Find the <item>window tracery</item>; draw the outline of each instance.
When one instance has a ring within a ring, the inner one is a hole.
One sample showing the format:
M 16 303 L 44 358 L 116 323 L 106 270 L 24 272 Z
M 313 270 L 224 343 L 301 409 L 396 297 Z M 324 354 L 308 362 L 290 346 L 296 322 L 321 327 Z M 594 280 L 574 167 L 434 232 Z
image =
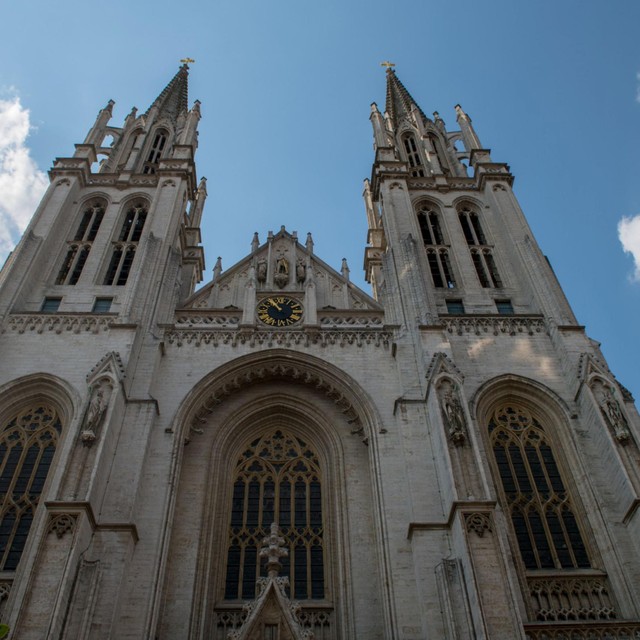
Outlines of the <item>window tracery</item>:
M 155 134 L 152 144 L 143 167 L 143 174 L 155 174 L 167 142 L 168 136 L 167 132 L 163 130 L 158 130 Z
M 481 225 L 478 214 L 466 205 L 458 210 L 458 214 L 461 226 L 470 251 L 471 256 L 477 275 L 482 287 L 487 288 L 492 287 L 501 288 L 503 284 L 498 272 L 494 257 L 492 251 L 492 247 L 488 244 L 487 239 Z
M 418 222 L 427 253 L 427 258 L 434 286 L 438 288 L 452 288 L 456 286 L 449 257 L 448 245 L 445 244 L 443 235 L 441 230 L 438 212 L 429 203 L 422 203 L 418 211 Z
M 58 412 L 50 405 L 41 403 L 32 405 L 13 415 L 3 427 L 0 433 L 0 571 L 10 571 L 15 570 L 22 554 L 34 515 L 55 451 L 62 426 Z
M 56 279 L 56 285 L 75 285 L 79 279 L 100 226 L 104 215 L 105 207 L 104 203 L 100 201 L 94 201 L 85 210 L 73 239 L 68 242 L 68 250 L 63 263 Z
M 229 531 L 225 588 L 224 598 L 228 600 L 256 598 L 256 578 L 265 572 L 259 557 L 259 550 L 274 521 L 279 525 L 288 553 L 282 560 L 281 576 L 288 576 L 290 585 L 290 597 L 300 600 L 324 598 L 325 593 L 322 494 L 321 486 L 322 482 L 319 460 L 314 450 L 299 438 L 279 429 L 252 441 L 239 456 L 235 469 Z
M 571 497 L 566 488 L 549 439 L 543 427 L 528 409 L 514 403 L 506 403 L 497 407 L 491 416 L 488 426 L 491 443 L 507 506 L 524 565 L 528 569 L 575 569 L 590 568 L 590 561 L 575 514 Z
M 407 133 L 402 138 L 403 143 L 407 158 L 410 168 L 410 172 L 413 177 L 424 177 L 425 175 L 423 164 L 417 144 L 414 135 Z
M 113 244 L 112 256 L 108 266 L 104 282 L 105 285 L 125 285 L 127 281 L 147 216 L 146 204 L 142 202 L 137 202 L 130 207 L 126 214 L 117 240 Z

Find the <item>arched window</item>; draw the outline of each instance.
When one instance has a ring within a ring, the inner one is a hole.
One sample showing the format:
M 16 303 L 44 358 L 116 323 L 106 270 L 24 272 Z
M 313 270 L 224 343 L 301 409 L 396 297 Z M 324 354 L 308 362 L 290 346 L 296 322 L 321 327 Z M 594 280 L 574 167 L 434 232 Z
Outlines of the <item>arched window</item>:
M 161 129 L 156 131 L 143 168 L 143 173 L 147 174 L 151 173 L 151 174 L 155 173 L 165 148 L 168 137 L 168 133 L 164 130 Z
M 286 542 L 289 556 L 281 559 L 283 565 L 280 575 L 289 577 L 290 597 L 298 600 L 321 599 L 325 596 L 322 496 L 321 491 L 321 471 L 317 455 L 313 449 L 302 440 L 280 429 L 251 441 L 238 458 L 235 469 L 229 529 L 225 589 L 225 600 L 255 599 L 256 578 L 264 573 L 264 565 L 259 556 L 263 538 L 268 535 L 271 523 L 276 522 Z
M 441 142 L 439 137 L 434 133 L 429 133 L 428 136 L 429 139 L 440 164 L 441 169 L 443 174 L 450 175 L 451 171 L 444 148 Z
M 68 250 L 63 263 L 56 279 L 56 285 L 75 285 L 79 279 L 103 218 L 106 205 L 101 201 L 93 201 L 85 210 L 73 239 L 68 244 Z
M 146 219 L 147 211 L 145 202 L 136 202 L 127 211 L 117 240 L 113 244 L 113 253 L 106 273 L 104 285 L 125 285 L 131 268 Z
M 488 429 L 506 503 L 524 564 L 527 569 L 581 569 L 590 567 L 590 560 L 574 512 L 574 507 L 569 493 L 566 488 L 549 439 L 543 427 L 530 410 L 515 403 L 503 403 L 494 410 L 489 420 Z
M 55 451 L 61 430 L 61 420 L 56 410 L 48 403 L 36 403 L 15 414 L 3 425 L 0 434 L 0 571 L 10 571 L 15 570 L 22 554 L 34 515 Z
M 420 154 L 414 135 L 407 132 L 402 138 L 403 143 L 410 169 L 411 175 L 414 177 L 425 177 L 424 169 Z
M 448 253 L 448 246 L 444 244 L 444 240 L 440 225 L 438 213 L 433 206 L 428 203 L 424 203 L 419 206 L 417 216 L 422 238 L 426 248 L 428 262 L 434 286 L 438 288 L 452 288 L 456 287 Z
M 482 287 L 487 288 L 492 287 L 499 288 L 503 286 L 492 252 L 492 247 L 488 245 L 486 237 L 482 228 L 478 214 L 466 205 L 458 209 L 459 220 L 466 240 L 470 248 L 470 253 L 477 274 Z

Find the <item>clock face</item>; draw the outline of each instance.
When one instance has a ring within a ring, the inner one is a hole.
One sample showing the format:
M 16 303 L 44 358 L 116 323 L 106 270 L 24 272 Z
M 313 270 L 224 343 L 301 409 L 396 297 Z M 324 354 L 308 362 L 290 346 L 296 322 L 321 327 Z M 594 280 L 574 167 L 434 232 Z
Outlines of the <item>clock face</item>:
M 277 327 L 285 327 L 290 326 L 300 321 L 303 311 L 302 306 L 300 302 L 292 298 L 284 296 L 274 296 L 263 299 L 258 305 L 257 310 L 259 320 L 268 326 Z

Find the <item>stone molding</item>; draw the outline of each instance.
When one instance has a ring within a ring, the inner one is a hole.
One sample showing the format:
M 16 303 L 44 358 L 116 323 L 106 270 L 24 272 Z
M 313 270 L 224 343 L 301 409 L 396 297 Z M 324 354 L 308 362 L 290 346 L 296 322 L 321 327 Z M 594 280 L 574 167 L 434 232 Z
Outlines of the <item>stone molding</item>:
M 548 623 L 525 624 L 524 628 L 527 640 L 629 640 L 640 637 L 640 620 L 613 622 L 585 622 L 569 624 L 565 623 L 547 624 Z
M 17 332 L 21 334 L 28 332 L 33 332 L 40 334 L 47 332 L 52 332 L 56 334 L 67 332 L 78 334 L 86 332 L 95 334 L 107 331 L 117 314 L 102 314 L 98 315 L 82 314 L 50 314 L 34 313 L 32 314 L 13 314 L 8 317 L 2 328 L 2 333 L 9 331 Z
M 76 513 L 59 513 L 55 514 L 51 514 L 47 529 L 48 534 L 55 532 L 59 539 L 63 537 L 67 532 L 73 534 L 75 530 L 78 514 Z
M 388 347 L 393 338 L 392 333 L 385 330 L 355 330 L 284 330 L 280 331 L 256 330 L 183 330 L 178 328 L 166 331 L 165 337 L 166 343 L 180 347 L 186 345 L 200 346 L 204 345 L 216 347 L 223 345 L 235 347 L 239 346 L 258 347 L 286 347 L 319 345 L 323 347 L 337 345 L 342 347 L 371 345 L 377 347 Z
M 465 528 L 467 533 L 475 532 L 479 537 L 483 537 L 485 533 L 493 533 L 493 526 L 490 513 L 486 512 L 471 512 L 469 513 L 464 513 Z
M 515 336 L 521 334 L 533 335 L 542 333 L 549 334 L 545 319 L 541 316 L 500 316 L 492 315 L 490 316 L 440 316 L 445 329 L 449 333 L 454 333 L 458 335 L 471 334 L 478 336 L 483 335 L 502 335 Z
M 208 417 L 217 406 L 239 389 L 258 382 L 281 379 L 288 379 L 303 385 L 309 385 L 333 400 L 352 426 L 352 434 L 359 434 L 361 426 L 358 412 L 349 399 L 331 380 L 302 365 L 278 363 L 274 364 L 260 364 L 249 370 L 243 370 L 231 376 L 226 376 L 210 389 L 206 397 L 201 401 L 192 418 L 190 428 L 190 433 L 203 434 L 202 425 L 206 424 Z M 186 442 L 190 439 L 188 435 Z

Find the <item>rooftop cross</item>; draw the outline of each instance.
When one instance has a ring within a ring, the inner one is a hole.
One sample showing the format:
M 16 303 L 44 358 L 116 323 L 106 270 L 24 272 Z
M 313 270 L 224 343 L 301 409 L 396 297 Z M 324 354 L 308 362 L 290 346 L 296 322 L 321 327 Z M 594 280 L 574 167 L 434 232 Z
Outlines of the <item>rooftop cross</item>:
M 393 63 L 389 61 L 384 61 L 380 63 L 381 66 L 386 67 L 387 71 L 388 70 L 396 66 L 395 63 Z
M 187 64 L 195 63 L 195 60 L 191 58 L 187 57 L 182 59 L 181 58 L 180 62 Z

